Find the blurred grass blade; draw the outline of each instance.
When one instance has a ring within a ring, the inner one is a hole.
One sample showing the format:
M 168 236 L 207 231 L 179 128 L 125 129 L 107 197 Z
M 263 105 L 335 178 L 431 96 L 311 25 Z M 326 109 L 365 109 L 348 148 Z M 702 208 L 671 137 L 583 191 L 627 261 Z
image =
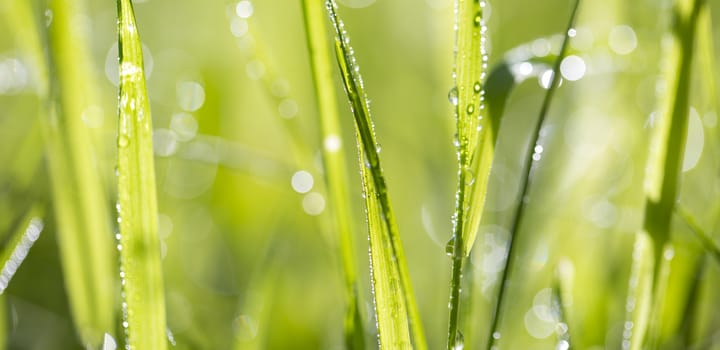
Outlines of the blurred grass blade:
M 0 294 L 3 294 L 17 270 L 27 256 L 31 248 L 39 237 L 44 227 L 43 220 L 41 219 L 42 211 L 37 203 L 31 207 L 7 242 L 4 245 L 0 253 Z M 1 314 L 0 319 L 5 319 L 4 314 Z
M 508 247 L 496 300 L 493 306 L 492 320 L 488 337 L 487 350 L 493 349 L 501 335 L 499 330 L 503 307 L 506 296 L 506 290 L 510 280 L 515 259 L 514 252 L 516 246 L 517 234 L 524 214 L 526 199 L 530 183 L 530 175 L 533 169 L 533 151 L 538 144 L 540 133 L 556 90 L 560 82 L 560 65 L 566 53 L 570 39 L 569 32 L 574 26 L 581 0 L 575 0 L 559 53 L 554 63 L 552 71 L 552 77 L 540 109 L 539 114 L 531 134 L 530 150 L 527 151 L 523 163 L 523 173 L 520 181 L 519 204 L 516 210 L 509 230 Z
M 484 44 L 486 28 L 482 9 L 486 6 L 485 1 L 458 1 L 456 3 L 456 47 L 454 72 L 455 84 L 449 94 L 449 99 L 454 106 L 457 125 L 457 141 L 458 175 L 455 211 L 453 218 L 453 232 L 446 251 L 452 256 L 452 264 L 449 319 L 448 326 L 447 348 L 452 349 L 463 346 L 463 337 L 458 329 L 461 285 L 463 261 L 469 254 L 475 240 L 482 215 L 495 142 L 495 130 L 488 126 L 490 118 L 485 118 L 484 89 L 485 69 L 487 65 L 487 55 Z
M 118 19 L 120 72 L 119 89 L 118 171 L 119 177 L 119 207 L 121 239 L 121 263 L 125 305 L 124 316 L 127 323 L 127 343 L 131 349 L 154 349 L 161 350 L 167 348 L 165 306 L 157 218 L 157 204 L 152 139 L 151 115 L 145 80 L 142 49 L 131 0 L 118 0 Z
M 695 235 L 699 240 L 703 248 L 710 255 L 720 264 L 720 246 L 714 241 L 712 237 L 705 232 L 700 226 L 692 215 L 682 206 L 676 206 L 676 213 Z
M 337 6 L 333 0 L 328 0 L 326 6 L 336 33 L 335 42 L 336 56 L 341 70 L 345 90 L 354 116 L 359 153 L 361 175 L 365 197 L 370 241 L 371 271 L 380 346 L 383 349 L 426 349 L 425 338 L 415 300 L 394 214 L 391 207 L 386 184 L 380 162 L 378 149 L 362 80 L 344 25 L 337 15 Z M 408 322 L 412 333 L 411 342 Z
M 322 153 L 329 199 L 329 209 L 333 217 L 333 226 L 338 236 L 340 255 L 344 269 L 346 306 L 345 327 L 345 342 L 347 349 L 365 349 L 365 336 L 357 287 L 357 275 L 354 259 L 354 252 L 351 226 L 352 226 L 347 190 L 349 186 L 346 171 L 346 163 L 341 146 L 343 142 L 332 76 L 331 54 L 325 27 L 323 1 L 317 0 L 303 0 L 306 34 L 320 119 Z
M 85 16 L 83 2 L 73 0 L 51 0 L 48 6 L 54 17 L 48 31 L 50 70 L 54 73 L 50 88 L 50 97 L 44 94 L 46 87 L 39 87 L 41 102 L 47 106 L 41 124 L 45 137 L 48 163 L 53 192 L 55 215 L 57 222 L 60 253 L 65 282 L 74 321 L 82 343 L 86 346 L 97 347 L 101 344 L 104 332 L 112 332 L 115 328 L 115 286 L 116 274 L 113 269 L 116 258 L 112 245 L 112 234 L 110 228 L 110 208 L 95 161 L 96 157 L 88 128 L 81 119 L 85 112 L 100 105 L 93 74 L 90 47 L 89 28 L 78 24 L 76 19 Z M 35 46 L 31 55 L 36 64 L 40 64 L 44 49 Z M 39 74 L 39 84 L 43 84 L 48 67 L 37 67 Z
M 632 256 L 632 265 L 626 305 L 627 315 L 623 333 L 622 350 L 638 350 L 642 349 L 642 340 L 644 336 L 642 330 L 646 329 L 650 322 L 649 314 L 652 307 L 652 275 L 654 270 L 653 249 L 653 245 L 652 240 L 647 233 L 641 232 L 636 238 Z
M 689 95 L 693 57 L 699 14 L 705 0 L 676 0 L 673 8 L 672 33 L 672 43 L 665 55 L 667 60 L 663 76 L 667 95 L 660 98 L 662 104 L 658 120 L 651 120 L 652 130 L 645 181 L 645 208 L 643 228 L 639 235 L 647 235 L 653 248 L 654 269 L 650 277 L 652 282 L 652 303 L 659 306 L 663 299 L 669 272 L 669 262 L 662 258 L 665 250 L 671 248 L 670 237 L 671 222 L 679 187 L 686 142 L 689 110 Z M 634 326 L 631 348 L 638 348 L 646 343 L 651 349 L 657 346 L 657 326 L 663 322 L 657 318 L 646 315 L 636 317 L 652 319 L 652 324 L 641 323 Z
M 557 331 L 558 341 L 557 349 L 564 349 L 568 350 L 573 348 L 571 340 L 572 340 L 571 331 L 567 306 L 571 304 L 572 296 L 572 289 L 574 277 L 574 268 L 571 262 L 566 259 L 561 259 L 556 267 L 554 275 L 552 292 L 552 303 L 554 312 L 557 316 L 557 321 L 559 326 Z

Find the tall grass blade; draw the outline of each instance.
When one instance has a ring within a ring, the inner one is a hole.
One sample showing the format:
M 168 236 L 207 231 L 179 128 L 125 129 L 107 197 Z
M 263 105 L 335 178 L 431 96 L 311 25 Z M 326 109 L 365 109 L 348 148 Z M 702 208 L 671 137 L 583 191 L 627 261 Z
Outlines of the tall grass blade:
M 659 113 L 659 120 L 652 121 L 653 127 L 646 171 L 645 186 L 645 208 L 643 228 L 639 235 L 647 235 L 651 241 L 653 252 L 654 268 L 651 278 L 653 291 L 652 296 L 652 305 L 659 305 L 663 298 L 669 266 L 669 262 L 663 258 L 663 252 L 671 247 L 670 237 L 671 221 L 677 197 L 682 169 L 682 164 L 686 141 L 689 110 L 689 95 L 694 48 L 699 14 L 705 0 L 675 0 L 673 9 L 672 33 L 672 43 L 665 56 L 667 60 L 663 78 L 667 86 L 667 95 L 659 99 L 663 104 Z M 635 348 L 642 346 L 638 342 L 647 344 L 654 349 L 657 345 L 656 325 L 661 321 L 651 317 L 653 321 L 651 325 L 635 325 L 630 347 Z
M 476 237 L 481 218 L 487 191 L 488 179 L 492 162 L 495 142 L 495 130 L 489 126 L 489 118 L 485 118 L 484 88 L 485 72 L 487 65 L 487 53 L 484 47 L 486 28 L 482 9 L 486 6 L 485 0 L 459 1 L 455 2 L 456 10 L 456 41 L 455 64 L 453 76 L 455 85 L 449 93 L 449 99 L 454 106 L 457 123 L 457 137 L 458 179 L 455 212 L 453 218 L 453 232 L 446 251 L 452 256 L 452 264 L 447 345 L 448 349 L 462 347 L 462 336 L 458 329 L 461 281 L 464 259 L 468 256 Z
M 90 132 L 81 119 L 85 112 L 100 105 L 92 69 L 89 32 L 87 27 L 79 25 L 76 19 L 85 15 L 82 1 L 66 0 L 50 0 L 48 6 L 54 17 L 48 31 L 50 66 L 49 71 L 53 72 L 53 78 L 50 82 L 49 97 L 43 95 L 44 87 L 40 88 L 41 102 L 48 104 L 41 124 L 44 130 L 48 162 L 53 193 L 61 260 L 73 318 L 82 343 L 87 346 L 97 347 L 101 344 L 104 332 L 112 332 L 115 328 L 115 274 L 112 269 L 116 260 L 112 244 L 112 234 L 110 228 L 110 208 L 96 164 Z M 38 63 L 44 55 L 42 48 L 36 47 L 32 55 Z M 39 72 L 47 72 L 48 68 L 38 66 Z M 40 73 L 41 85 L 46 74 Z
M 333 0 L 327 0 L 326 5 L 336 33 L 335 42 L 336 55 L 342 74 L 345 91 L 354 116 L 362 181 L 366 204 L 370 243 L 371 271 L 380 348 L 385 349 L 425 349 L 426 345 L 419 314 L 412 289 L 405 258 L 380 161 L 378 148 L 362 80 L 344 25 L 337 15 L 337 6 Z M 412 330 L 412 342 L 410 336 Z
M 119 202 L 121 273 L 123 287 L 124 315 L 129 349 L 154 349 L 161 350 L 167 348 L 165 306 L 157 218 L 157 204 L 152 139 L 150 104 L 147 94 L 141 45 L 131 0 L 118 0 L 119 60 L 120 64 L 119 97 L 118 163 L 119 185 Z
M 527 151 L 523 164 L 523 175 L 521 178 L 519 204 L 515 212 L 512 223 L 509 230 L 510 234 L 508 240 L 508 248 L 496 301 L 494 304 L 491 325 L 486 349 L 492 349 L 501 335 L 499 329 L 502 314 L 503 304 L 506 298 L 506 291 L 511 275 L 515 257 L 513 253 L 516 246 L 517 234 L 519 228 L 522 220 L 525 208 L 525 198 L 529 192 L 530 178 L 533 168 L 533 159 L 534 153 L 531 151 Z M 532 139 L 529 145 L 534 150 L 538 143 L 541 129 L 548 112 L 550 105 L 560 81 L 560 64 L 565 56 L 570 39 L 569 32 L 574 26 L 581 0 L 575 0 L 567 27 L 564 33 L 564 38 L 560 50 L 553 66 L 552 77 L 545 96 L 541 106 L 538 118 L 531 134 Z
M 345 326 L 345 344 L 348 349 L 365 349 L 365 340 L 363 322 L 360 312 L 360 305 L 358 293 L 352 234 L 352 222 L 347 191 L 348 185 L 346 170 L 346 162 L 341 148 L 343 141 L 332 75 L 331 53 L 327 44 L 328 40 L 325 27 L 323 2 L 319 0 L 303 0 L 306 35 L 319 113 L 322 142 L 322 152 L 329 198 L 329 208 L 333 217 L 333 226 L 339 241 L 340 255 L 344 269 L 346 307 Z

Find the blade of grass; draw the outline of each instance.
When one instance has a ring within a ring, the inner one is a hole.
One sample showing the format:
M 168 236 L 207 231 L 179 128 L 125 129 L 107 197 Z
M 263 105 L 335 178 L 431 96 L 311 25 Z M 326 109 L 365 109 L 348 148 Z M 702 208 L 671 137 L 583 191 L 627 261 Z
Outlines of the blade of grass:
M 699 240 L 702 246 L 706 251 L 710 255 L 720 264 L 720 247 L 700 226 L 692 215 L 683 207 L 678 205 L 675 210 L 675 212 L 695 235 Z
M 564 349 L 568 350 L 572 349 L 572 338 L 570 330 L 569 316 L 567 308 L 571 299 L 571 294 L 573 283 L 573 268 L 572 263 L 568 260 L 560 260 L 556 268 L 553 280 L 552 297 L 553 309 L 560 326 L 558 334 L 558 349 Z
M 664 77 L 667 87 L 668 95 L 661 98 L 662 108 L 652 131 L 645 183 L 645 208 L 643 228 L 639 235 L 647 235 L 651 241 L 653 251 L 654 269 L 651 277 L 652 289 L 652 304 L 657 305 L 663 298 L 670 262 L 662 258 L 665 250 L 671 248 L 670 235 L 672 215 L 677 198 L 687 134 L 691 69 L 698 17 L 705 0 L 676 0 L 673 7 L 672 36 L 672 45 L 668 51 Z M 648 325 L 634 325 L 630 348 L 637 348 L 642 346 L 636 342 L 647 344 L 651 349 L 657 347 L 656 325 L 661 321 L 654 317 L 649 317 L 653 323 Z
M 496 342 L 500 337 L 499 329 L 502 313 L 503 304 L 506 298 L 506 291 L 511 275 L 515 256 L 513 254 L 517 239 L 517 233 L 521 223 L 525 209 L 526 197 L 529 193 L 530 179 L 530 175 L 533 169 L 533 158 L 534 152 L 531 151 L 538 143 L 542 126 L 546 117 L 555 92 L 560 82 L 560 64 L 565 56 L 570 39 L 569 31 L 573 28 L 580 3 L 580 0 L 575 0 L 565 33 L 561 48 L 553 66 L 552 74 L 552 78 L 541 106 L 538 118 L 533 128 L 532 137 L 530 144 L 531 149 L 527 151 L 523 164 L 523 176 L 521 178 L 519 204 L 514 214 L 513 220 L 509 230 L 510 234 L 508 240 L 508 248 L 496 301 L 494 304 L 491 325 L 486 349 L 490 350 L 494 347 Z
M 144 71 L 142 49 L 131 0 L 118 0 L 118 40 L 120 69 L 119 98 L 118 165 L 120 239 L 121 275 L 123 287 L 124 312 L 128 348 L 133 349 L 167 349 L 166 322 L 163 280 L 157 222 L 157 205 L 152 138 L 150 103 L 147 93 Z
M 455 2 L 456 10 L 456 45 L 454 75 L 455 85 L 450 92 L 450 99 L 455 108 L 455 113 L 457 124 L 457 138 L 458 178 L 455 212 L 453 218 L 453 232 L 446 249 L 452 258 L 447 349 L 462 348 L 464 341 L 458 329 L 463 263 L 469 254 L 476 237 L 481 218 L 487 190 L 488 179 L 492 162 L 495 142 L 495 129 L 489 126 L 489 118 L 483 119 L 485 106 L 484 101 L 484 88 L 485 70 L 487 66 L 487 55 L 484 44 L 486 29 L 482 10 L 486 5 L 485 0 L 459 1 Z
M 354 116 L 362 181 L 365 199 L 370 242 L 371 271 L 379 340 L 381 349 L 426 349 L 426 342 L 413 292 L 405 258 L 380 161 L 377 143 L 362 80 L 344 25 L 337 15 L 337 6 L 333 0 L 327 0 L 326 6 L 335 30 L 335 48 L 337 60 L 341 71 L 346 94 Z M 412 343 L 410 337 L 408 323 L 412 333 Z
M 0 296 L 4 293 L 16 271 L 23 262 L 32 247 L 42 231 L 44 226 L 43 221 L 41 218 L 43 214 L 40 206 L 35 204 L 26 213 L 15 231 L 9 238 L 0 252 L 0 263 L 2 267 L 0 271 Z M 0 318 L 5 319 L 4 314 Z
M 57 221 L 59 245 L 64 278 L 74 322 L 82 343 L 91 347 L 100 346 L 105 332 L 112 332 L 115 328 L 115 276 L 113 272 L 114 252 L 112 248 L 109 207 L 100 176 L 94 161 L 95 157 L 89 131 L 82 121 L 82 116 L 85 111 L 100 104 L 96 94 L 87 28 L 77 25 L 76 18 L 85 14 L 82 1 L 51 0 L 48 6 L 54 17 L 48 29 L 49 67 L 37 33 L 24 36 L 28 40 L 26 48 L 38 74 L 38 93 L 42 104 L 46 109 L 42 111 L 41 126 L 46 144 L 47 157 L 53 193 L 55 217 Z M 53 71 L 53 80 L 48 80 L 48 71 Z M 39 28 L 36 20 L 31 28 Z
M 328 37 L 325 29 L 323 2 L 319 0 L 303 0 L 306 37 L 310 58 L 317 104 L 319 109 L 323 161 L 325 170 L 325 179 L 328 189 L 330 209 L 334 220 L 333 226 L 338 236 L 340 255 L 344 269 L 346 306 L 345 329 L 345 341 L 347 349 L 365 349 L 364 329 L 359 307 L 359 302 L 351 225 L 352 224 L 347 191 L 348 185 L 346 170 L 346 162 L 341 148 L 342 136 L 332 77 L 331 52 L 328 46 Z

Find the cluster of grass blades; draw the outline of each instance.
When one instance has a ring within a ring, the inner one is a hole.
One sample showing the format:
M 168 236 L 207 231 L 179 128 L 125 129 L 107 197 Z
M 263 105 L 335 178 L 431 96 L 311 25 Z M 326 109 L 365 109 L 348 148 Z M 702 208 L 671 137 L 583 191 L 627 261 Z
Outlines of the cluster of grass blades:
M 72 0 L 48 0 L 53 17 L 45 38 L 37 23 L 31 2 L 6 0 L 4 12 L 17 30 L 14 35 L 37 73 L 38 135 L 44 142 L 65 283 L 70 309 L 81 344 L 88 348 L 167 349 L 172 337 L 168 328 L 158 223 L 158 205 L 152 120 L 141 43 L 132 0 L 117 0 L 119 73 L 117 156 L 118 222 L 117 249 L 113 249 L 111 209 L 93 153 L 92 133 L 82 124 L 81 116 L 100 105 L 90 65 L 88 34 L 72 20 L 84 12 L 80 2 Z M 515 316 L 510 300 L 513 276 L 521 262 L 520 233 L 526 221 L 534 174 L 542 158 L 541 133 L 561 82 L 561 64 L 568 55 L 581 0 L 572 0 L 570 17 L 558 51 L 539 57 L 507 57 L 489 71 L 487 51 L 486 0 L 456 0 L 453 86 L 448 95 L 455 112 L 457 172 L 451 237 L 445 248 L 451 260 L 447 334 L 436 330 L 429 338 L 442 333 L 447 350 L 468 348 L 499 349 L 512 334 L 503 327 Z M 429 345 L 416 300 L 382 161 L 363 81 L 348 34 L 334 0 L 300 0 L 316 104 L 323 183 L 327 204 L 325 228 L 335 242 L 343 279 L 342 300 L 345 309 L 343 326 L 333 325 L 348 350 L 375 348 L 367 339 L 373 328 L 364 318 L 359 268 L 355 262 L 351 189 L 343 148 L 342 125 L 335 90 L 333 52 L 353 119 L 370 254 L 369 267 L 377 345 L 381 349 L 427 349 Z M 678 204 L 693 84 L 693 58 L 699 50 L 706 74 L 713 75 L 712 27 L 708 0 L 674 0 L 671 44 L 666 52 L 667 66 L 663 76 L 666 95 L 658 99 L 662 106 L 652 126 L 643 202 L 642 228 L 636 233 L 625 314 L 620 344 L 604 344 L 632 350 L 664 348 L 670 323 L 684 347 L 693 345 L 704 282 L 699 276 L 709 273 L 710 263 L 720 262 L 720 249 L 710 230 L 686 206 Z M 478 294 L 462 288 L 476 283 L 462 279 L 482 223 L 501 121 L 510 93 L 525 77 L 514 76 L 514 65 L 530 63 L 533 72 L 550 72 L 538 115 L 531 123 L 529 145 L 520 161 L 518 206 L 510 215 L 506 248 L 499 263 L 499 283 L 492 297 L 486 325 L 469 299 Z M 273 327 L 273 309 L 264 308 L 284 272 L 283 267 L 273 262 L 272 244 L 280 239 L 274 235 L 269 237 L 243 297 L 230 293 L 242 311 L 231 324 L 256 336 L 259 327 Z M 6 313 L 3 292 L 42 230 L 45 207 L 30 200 L 5 237 L 0 256 L 0 313 Z M 572 349 L 585 330 L 574 327 L 570 299 L 583 287 L 576 284 L 572 263 L 560 258 L 551 283 L 550 309 L 557 349 Z M 702 250 L 687 273 L 696 277 L 685 286 L 685 299 L 675 303 L 670 313 L 665 305 L 676 235 L 673 220 L 680 220 Z M 312 149 L 294 120 L 284 125 L 298 168 L 312 167 Z M 271 343 L 264 338 L 249 342 L 234 329 L 236 339 L 227 340 L 238 349 L 256 349 Z M 715 81 L 710 76 L 702 81 L 711 96 L 715 97 Z M 0 316 L 0 343 L 7 341 L 5 317 Z M 260 83 L 270 92 L 274 80 L 266 77 Z M 328 25 L 332 26 L 333 38 L 328 37 Z M 125 337 L 113 333 L 119 327 Z M 472 342 L 464 341 L 469 332 Z

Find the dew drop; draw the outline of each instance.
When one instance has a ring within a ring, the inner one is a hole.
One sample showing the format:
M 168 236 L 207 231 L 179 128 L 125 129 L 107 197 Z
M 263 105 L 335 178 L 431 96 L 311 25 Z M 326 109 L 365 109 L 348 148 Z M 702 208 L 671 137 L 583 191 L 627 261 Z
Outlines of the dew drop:
M 481 11 L 478 11 L 474 18 L 474 25 L 477 27 L 479 27 L 481 23 L 481 19 L 482 13 Z
M 448 241 L 446 244 L 445 249 L 447 255 L 449 256 L 453 256 L 454 251 L 455 247 L 455 244 L 456 238 L 454 234 Z
M 457 87 L 452 87 L 449 92 L 448 95 L 448 99 L 450 103 L 454 106 L 457 106 L 459 101 L 458 96 L 458 92 Z
M 452 349 L 455 350 L 462 350 L 464 347 L 464 336 L 461 331 L 457 330 L 455 342 Z
M 481 89 L 481 84 L 479 82 L 475 82 L 473 86 L 473 89 L 475 93 L 480 93 Z
M 472 114 L 475 110 L 475 106 L 472 104 L 468 104 L 467 108 L 466 110 L 468 114 Z
M 128 137 L 124 135 L 120 135 L 118 139 L 118 146 L 123 148 L 128 146 L 129 145 L 129 141 Z

